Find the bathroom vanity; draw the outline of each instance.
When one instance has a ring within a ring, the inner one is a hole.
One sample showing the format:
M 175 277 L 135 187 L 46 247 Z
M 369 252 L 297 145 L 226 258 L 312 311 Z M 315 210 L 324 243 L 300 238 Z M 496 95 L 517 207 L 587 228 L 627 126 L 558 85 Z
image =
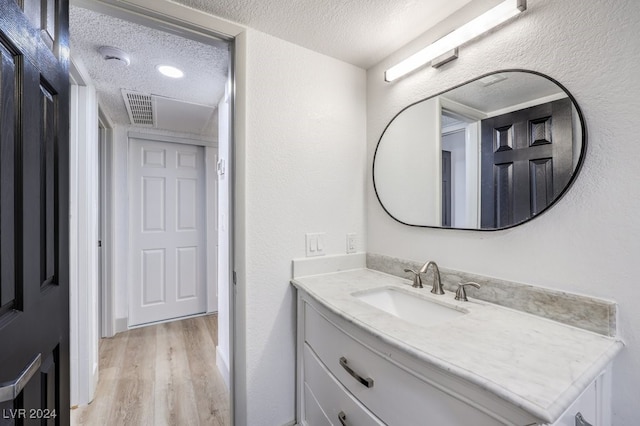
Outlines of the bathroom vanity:
M 479 300 L 456 301 L 452 292 L 434 296 L 427 288 L 412 288 L 409 280 L 365 268 L 296 278 L 291 282 L 298 289 L 297 376 L 297 402 L 298 424 L 314 426 L 329 425 L 394 425 L 475 426 L 552 424 L 556 426 L 575 426 L 575 415 L 580 412 L 591 425 L 609 425 L 609 365 L 623 345 L 619 340 Z

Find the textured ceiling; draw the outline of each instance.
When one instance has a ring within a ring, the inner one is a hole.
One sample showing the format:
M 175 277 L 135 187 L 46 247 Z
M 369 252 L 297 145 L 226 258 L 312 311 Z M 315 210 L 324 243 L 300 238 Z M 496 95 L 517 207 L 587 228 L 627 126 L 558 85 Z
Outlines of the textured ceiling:
M 493 75 L 507 77 L 491 85 L 485 85 L 488 80 L 480 79 L 460 87 L 441 95 L 451 100 L 483 112 L 488 113 L 549 96 L 557 95 L 564 92 L 561 88 L 551 81 L 543 77 L 534 74 L 521 72 L 506 72 Z
M 367 69 L 415 38 L 472 0 L 261 0 L 172 0 L 173 2 L 185 5 L 261 31 L 310 49 L 361 67 Z
M 70 23 L 72 58 L 79 59 L 86 68 L 99 94 L 103 108 L 114 123 L 126 125 L 130 123 L 121 92 L 124 89 L 181 100 L 187 102 L 212 106 L 216 106 L 223 95 L 227 78 L 229 55 L 227 49 L 208 45 L 81 8 L 71 6 L 70 11 Z M 119 48 L 130 54 L 131 63 L 127 68 L 116 61 L 105 61 L 98 52 L 98 48 L 105 45 Z M 159 74 L 155 68 L 159 64 L 175 65 L 185 71 L 185 77 L 178 79 L 170 79 Z M 180 114 L 179 107 L 175 114 Z
M 227 49 L 207 45 L 72 5 L 70 13 L 72 56 L 84 64 L 100 94 L 103 107 L 116 124 L 130 124 L 121 93 L 123 89 L 182 100 L 187 102 L 214 106 L 223 94 L 227 76 L 229 56 Z M 367 69 L 466 5 L 478 0 L 209 0 L 170 0 L 264 32 L 293 43 Z M 105 45 L 117 47 L 128 52 L 131 57 L 131 66 L 125 67 L 113 61 L 104 61 L 96 49 Z M 183 69 L 187 75 L 182 79 L 174 80 L 161 76 L 154 67 L 160 63 L 174 65 Z

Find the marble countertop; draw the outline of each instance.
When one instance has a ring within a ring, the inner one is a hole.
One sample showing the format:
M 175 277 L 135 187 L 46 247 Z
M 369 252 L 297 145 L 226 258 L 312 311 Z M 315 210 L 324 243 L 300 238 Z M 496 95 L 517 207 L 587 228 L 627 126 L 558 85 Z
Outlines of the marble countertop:
M 623 346 L 622 341 L 490 303 L 471 299 L 467 302 L 455 301 L 453 293 L 448 292 L 444 295 L 432 295 L 429 288 L 418 289 L 411 287 L 409 280 L 367 269 L 356 269 L 347 271 L 295 278 L 291 283 L 305 292 L 331 311 L 375 336 L 423 361 L 429 363 L 490 391 L 547 422 L 552 423 L 561 415 L 611 361 Z M 383 287 L 397 288 L 443 305 L 468 312 L 445 323 L 417 325 L 377 309 L 353 297 L 353 293 Z

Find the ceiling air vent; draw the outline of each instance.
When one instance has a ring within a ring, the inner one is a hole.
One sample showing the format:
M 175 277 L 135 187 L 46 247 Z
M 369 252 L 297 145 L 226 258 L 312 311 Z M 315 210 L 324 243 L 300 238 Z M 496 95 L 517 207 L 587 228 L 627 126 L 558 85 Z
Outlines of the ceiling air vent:
M 153 109 L 152 95 L 150 95 L 126 90 L 123 89 L 122 92 L 126 107 L 131 123 L 135 125 L 153 127 L 155 123 L 155 115 Z

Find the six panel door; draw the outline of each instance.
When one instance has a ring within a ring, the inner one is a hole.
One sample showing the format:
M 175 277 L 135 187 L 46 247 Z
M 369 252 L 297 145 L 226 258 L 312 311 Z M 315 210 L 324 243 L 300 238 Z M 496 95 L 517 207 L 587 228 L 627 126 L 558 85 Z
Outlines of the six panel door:
M 68 158 L 69 152 L 68 5 L 66 0 L 0 0 L 0 420 L 1 425 L 69 424 L 69 226 L 69 203 Z
M 130 262 L 130 298 L 129 325 L 137 325 L 202 313 L 206 311 L 205 262 L 205 240 L 204 151 L 203 147 L 185 144 L 178 144 L 135 139 L 130 139 L 130 146 Z
M 572 111 L 570 98 L 566 98 L 482 120 L 481 125 L 482 138 L 481 189 L 481 228 L 500 228 L 514 225 L 526 220 L 543 211 L 560 193 L 568 184 L 574 168 L 573 148 Z

